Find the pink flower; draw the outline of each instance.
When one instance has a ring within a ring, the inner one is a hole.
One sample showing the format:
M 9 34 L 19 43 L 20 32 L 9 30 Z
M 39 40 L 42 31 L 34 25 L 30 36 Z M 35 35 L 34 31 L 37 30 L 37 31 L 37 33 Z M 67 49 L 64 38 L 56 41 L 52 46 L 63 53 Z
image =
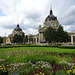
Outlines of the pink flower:
M 55 64 L 53 64 L 53 68 L 55 68 Z
M 75 62 L 75 58 L 74 56 L 74 60 Z
M 53 69 L 52 72 L 54 72 Z

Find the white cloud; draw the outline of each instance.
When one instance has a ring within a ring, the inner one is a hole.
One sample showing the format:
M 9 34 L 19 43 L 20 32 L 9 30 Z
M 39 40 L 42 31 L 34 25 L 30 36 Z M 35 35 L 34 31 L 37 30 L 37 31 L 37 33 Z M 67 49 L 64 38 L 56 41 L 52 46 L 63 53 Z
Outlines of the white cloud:
M 35 35 L 35 32 L 37 35 L 38 31 L 32 28 L 28 28 L 28 29 L 23 32 L 25 32 L 29 34 L 31 34 Z M 26 35 L 27 35 L 27 34 L 26 33 Z
M 66 26 L 68 25 L 62 25 L 65 31 L 67 31 L 72 27 L 70 25 Z
M 61 25 L 65 25 L 66 26 L 65 30 L 67 30 L 67 31 L 71 29 L 75 23 L 74 24 L 75 20 L 75 13 L 74 15 L 75 9 L 74 11 L 75 7 L 75 1 L 73 0 L 62 0 L 64 1 L 56 0 L 0 0 L 0 8 L 2 11 L 1 13 L 5 14 L 4 16 L 0 16 L 0 30 L 3 30 L 3 35 L 1 31 L 0 35 L 2 35 L 2 37 L 5 33 L 5 31 L 7 35 L 9 35 L 11 31 L 15 28 L 19 20 L 19 22 L 20 26 L 26 34 L 30 34 L 31 33 L 35 34 L 38 33 L 38 26 L 41 24 L 43 27 L 43 23 L 45 19 L 48 15 L 50 10 L 50 4 L 52 4 L 52 7 L 54 15 L 57 16 L 57 17 L 59 21 L 60 24 L 61 22 Z M 68 28 L 67 26 L 68 24 Z
M 0 36 L 7 36 L 12 33 L 12 30 L 8 29 L 3 29 L 5 28 L 0 27 Z

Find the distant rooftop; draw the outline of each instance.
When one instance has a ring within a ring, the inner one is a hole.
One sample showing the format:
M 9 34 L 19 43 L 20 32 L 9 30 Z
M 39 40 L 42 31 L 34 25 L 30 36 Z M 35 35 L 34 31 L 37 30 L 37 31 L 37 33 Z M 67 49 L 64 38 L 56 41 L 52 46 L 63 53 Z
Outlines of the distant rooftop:
M 17 24 L 17 27 L 13 30 L 18 31 L 22 31 L 22 30 L 19 26 L 19 24 Z

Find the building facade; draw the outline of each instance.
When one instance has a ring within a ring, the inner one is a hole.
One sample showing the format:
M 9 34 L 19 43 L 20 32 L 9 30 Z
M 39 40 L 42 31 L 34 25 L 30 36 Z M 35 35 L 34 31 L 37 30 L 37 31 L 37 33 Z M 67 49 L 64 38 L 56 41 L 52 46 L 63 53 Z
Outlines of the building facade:
M 74 30 L 70 32 L 69 31 L 69 35 L 71 36 L 71 43 L 74 44 L 75 42 L 75 30 Z
M 39 43 L 43 43 L 46 42 L 44 37 L 43 34 L 45 30 L 46 32 L 46 29 L 50 26 L 54 28 L 54 29 L 58 29 L 59 25 L 59 23 L 56 16 L 53 15 L 53 13 L 52 9 L 51 9 L 49 14 L 45 20 L 45 21 L 42 28 L 41 27 L 40 25 L 39 30 Z
M 54 29 L 58 29 L 59 25 L 60 25 L 56 16 L 53 15 L 53 12 L 51 7 L 49 15 L 47 16 L 43 24 L 43 26 L 42 28 L 40 24 L 38 31 L 38 34 L 36 35 L 29 34 L 28 37 L 28 42 L 26 43 L 31 44 L 33 43 L 34 44 L 47 43 L 45 39 L 43 34 L 44 32 L 45 31 L 46 31 L 49 26 L 53 27 Z M 9 36 L 4 39 L 4 42 L 8 43 L 12 43 L 13 37 L 15 34 L 22 35 L 22 33 L 24 33 L 20 27 L 19 28 L 19 23 L 17 26 L 12 32 Z M 69 34 L 71 37 L 71 43 L 75 43 L 75 30 L 71 31 Z
M 55 29 L 58 29 L 59 25 L 59 23 L 57 17 L 53 15 L 53 13 L 52 9 L 50 9 L 50 13 L 49 14 L 46 18 L 44 24 L 43 22 L 43 27 L 39 26 L 38 33 L 39 34 L 35 35 L 29 34 L 28 37 L 28 42 L 26 43 L 30 44 L 33 43 L 34 44 L 47 43 L 45 40 L 44 35 L 43 34 L 45 30 L 46 32 L 46 29 L 50 26 L 51 26 Z M 16 34 L 21 35 L 23 32 L 21 28 L 19 27 L 19 23 L 17 26 L 12 32 L 6 39 L 6 43 L 11 43 L 13 39 L 13 36 Z
M 11 44 L 13 40 L 13 38 L 15 34 L 19 35 L 23 35 L 21 34 L 24 33 L 22 30 L 19 26 L 19 24 L 17 24 L 17 26 L 8 37 L 4 37 L 4 43 L 9 44 Z
M 59 23 L 57 17 L 53 15 L 53 12 L 51 7 L 49 15 L 47 16 L 44 23 L 43 22 L 43 26 L 42 28 L 40 24 L 38 31 L 39 33 L 36 35 L 32 35 L 33 37 L 33 43 L 37 44 L 44 43 L 46 44 L 48 42 L 46 42 L 43 34 L 45 30 L 46 32 L 46 29 L 50 26 L 54 28 L 54 29 L 58 29 L 59 25 Z M 29 33 L 28 38 L 28 43 L 30 43 L 29 37 L 31 36 Z

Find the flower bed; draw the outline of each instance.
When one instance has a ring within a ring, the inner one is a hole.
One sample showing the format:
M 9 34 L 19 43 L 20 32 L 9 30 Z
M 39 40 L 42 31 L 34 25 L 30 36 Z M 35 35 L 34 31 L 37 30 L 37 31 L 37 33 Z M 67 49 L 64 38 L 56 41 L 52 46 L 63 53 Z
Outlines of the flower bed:
M 43 61 L 39 61 L 35 63 L 35 64 L 30 61 L 29 62 L 21 63 L 11 63 L 6 65 L 2 64 L 0 64 L 0 75 L 61 75 L 59 74 L 66 75 L 74 75 L 75 73 L 75 68 L 74 64 L 70 64 L 64 61 L 59 63 L 60 64 L 55 64 L 51 65 L 50 63 Z

